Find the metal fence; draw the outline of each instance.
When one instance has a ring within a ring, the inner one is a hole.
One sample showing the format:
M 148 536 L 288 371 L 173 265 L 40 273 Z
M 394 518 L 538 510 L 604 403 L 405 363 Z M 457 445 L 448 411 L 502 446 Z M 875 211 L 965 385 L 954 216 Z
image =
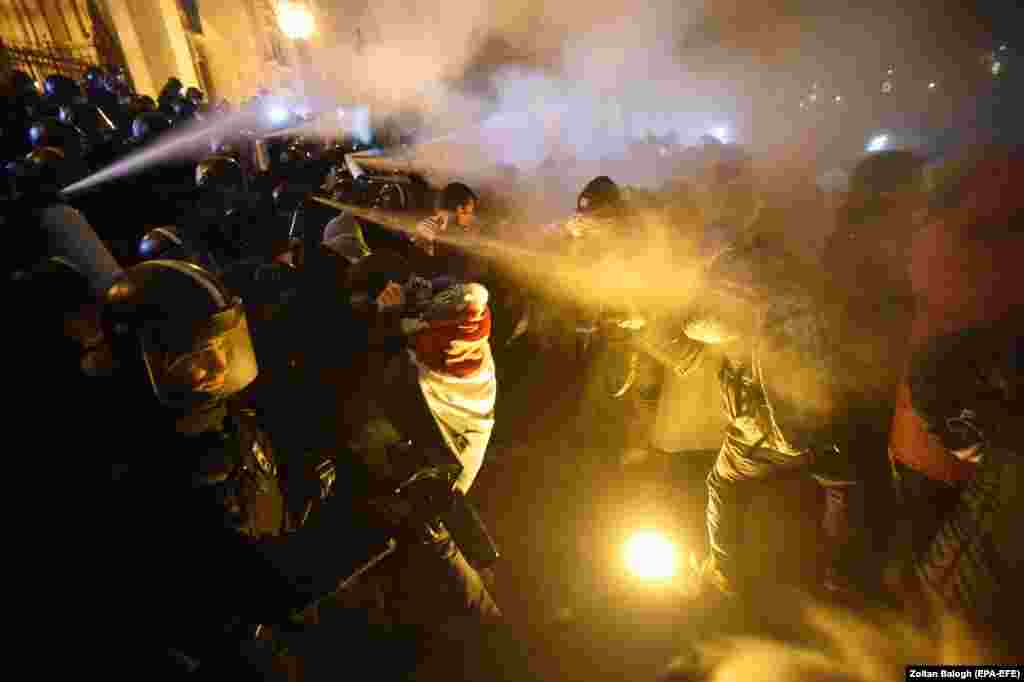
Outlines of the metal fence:
M 100 65 L 97 47 L 91 44 L 75 46 L 64 45 L 28 46 L 12 45 L 0 43 L 0 49 L 3 53 L 0 60 L 7 68 L 23 70 L 40 83 L 51 74 L 64 75 L 80 81 L 86 69 L 92 66 Z

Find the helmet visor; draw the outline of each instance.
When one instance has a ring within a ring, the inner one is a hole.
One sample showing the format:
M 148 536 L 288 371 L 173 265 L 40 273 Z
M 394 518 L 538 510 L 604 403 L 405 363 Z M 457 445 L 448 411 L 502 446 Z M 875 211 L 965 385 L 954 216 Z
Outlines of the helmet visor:
M 257 376 L 258 368 L 245 313 L 240 300 L 236 300 L 234 306 L 185 331 L 154 327 L 149 328 L 140 333 L 143 355 L 155 395 L 163 404 L 173 407 L 191 407 L 227 398 L 248 386 Z

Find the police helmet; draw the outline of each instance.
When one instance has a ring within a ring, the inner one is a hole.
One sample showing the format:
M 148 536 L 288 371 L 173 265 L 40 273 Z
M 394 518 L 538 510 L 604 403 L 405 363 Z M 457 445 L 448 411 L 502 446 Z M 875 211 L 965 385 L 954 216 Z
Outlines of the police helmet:
M 58 118 L 61 122 L 78 128 L 89 135 L 100 135 L 114 131 L 116 128 L 113 123 L 100 108 L 95 105 L 87 103 L 73 105 L 62 105 L 58 111 Z
M 83 142 L 81 134 L 75 127 L 54 117 L 48 117 L 36 121 L 29 127 L 28 132 L 29 141 L 33 148 L 48 147 L 61 150 L 66 157 L 77 157 L 83 152 Z
M 179 96 L 183 86 L 182 82 L 177 77 L 170 77 L 161 90 L 160 94 L 161 98 L 168 97 L 174 97 Z
M 84 84 L 88 87 L 102 87 L 105 85 L 106 75 L 103 69 L 95 66 L 91 66 L 84 72 L 83 79 Z
M 58 102 L 72 102 L 76 98 L 81 97 L 82 93 L 77 83 L 72 79 L 62 75 L 56 74 L 52 74 L 44 79 L 44 93 L 48 98 Z
M 189 410 L 220 402 L 248 386 L 257 376 L 258 368 L 241 299 L 233 295 L 218 277 L 197 265 L 171 260 L 152 260 L 130 267 L 105 295 L 104 312 L 120 360 L 141 359 L 145 376 L 157 400 L 165 407 L 177 410 Z
M 132 137 L 136 142 L 140 143 L 148 141 L 156 137 L 171 128 L 171 121 L 167 117 L 160 113 L 155 111 L 149 111 L 140 114 L 135 118 L 132 124 Z
M 606 176 L 600 176 L 588 182 L 578 197 L 577 206 L 577 211 L 584 214 L 612 209 L 618 209 L 622 207 L 623 202 L 621 190 L 616 183 Z
M 164 226 L 149 230 L 141 239 L 138 248 L 138 254 L 141 259 L 146 260 L 166 259 L 175 260 L 189 260 L 190 255 L 184 241 L 178 234 L 177 229 L 173 226 Z
M 195 104 L 191 99 L 181 97 L 174 100 L 171 106 L 173 112 L 176 119 L 180 122 L 189 120 L 195 117 L 197 109 Z
M 244 178 L 241 166 L 234 157 L 218 154 L 206 157 L 197 164 L 195 176 L 196 187 L 201 190 L 216 191 L 237 191 L 242 189 L 244 185 Z

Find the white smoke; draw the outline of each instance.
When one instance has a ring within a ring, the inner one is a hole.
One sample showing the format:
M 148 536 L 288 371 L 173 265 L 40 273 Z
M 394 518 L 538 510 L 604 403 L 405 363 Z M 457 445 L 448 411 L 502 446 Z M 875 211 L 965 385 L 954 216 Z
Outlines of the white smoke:
M 309 51 L 310 68 L 301 68 L 303 107 L 320 111 L 368 106 L 375 116 L 402 113 L 418 121 L 418 141 L 444 139 L 482 148 L 478 156 L 531 173 L 548 159 L 576 169 L 571 181 L 606 173 L 621 182 L 642 184 L 659 179 L 647 172 L 652 161 L 629 153 L 631 144 L 648 136 L 673 135 L 685 145 L 718 128 L 727 129 L 730 140 L 753 147 L 774 173 L 786 172 L 784 161 L 803 164 L 815 146 L 844 134 L 851 137 L 850 151 L 861 151 L 867 130 L 877 130 L 870 107 L 857 105 L 858 93 L 845 92 L 844 106 L 865 120 L 852 118 L 835 107 L 814 118 L 818 135 L 808 134 L 809 119 L 799 114 L 798 101 L 811 80 L 821 80 L 823 92 L 862 79 L 865 90 L 876 86 L 872 75 L 890 61 L 900 63 L 900 74 L 913 69 L 945 84 L 933 54 L 948 52 L 949 34 L 964 42 L 971 33 L 952 0 L 939 0 L 931 12 L 899 10 L 880 0 L 853 9 L 838 1 L 769 0 L 760 4 L 737 0 L 691 1 L 567 0 L 563 2 L 476 0 L 455 3 L 429 0 L 319 0 L 318 37 Z M 341 120 L 339 127 L 367 138 L 367 121 Z
M 888 62 L 899 64 L 900 78 L 934 80 L 944 58 L 971 40 L 972 28 L 961 12 L 943 0 L 930 9 L 902 9 L 880 0 L 868 0 L 854 8 L 834 0 L 811 3 L 789 0 L 752 3 L 733 0 L 634 3 L 622 0 L 511 3 L 493 0 L 446 3 L 441 0 L 376 0 L 361 7 L 339 0 L 321 2 L 330 21 L 315 59 L 327 90 L 383 110 L 415 110 L 424 118 L 423 140 L 454 132 L 500 147 L 496 155 L 526 171 L 548 157 L 595 161 L 625 154 L 630 143 L 651 134 L 661 137 L 673 133 L 686 145 L 718 127 L 728 128 L 731 140 L 775 154 L 794 155 L 779 148 L 821 145 L 842 133 L 851 135 L 850 153 L 858 152 L 877 112 L 865 103 Z M 843 105 L 824 110 L 812 120 L 799 114 L 799 102 L 812 81 L 820 81 L 831 103 L 840 94 Z M 820 127 L 816 138 L 806 131 L 810 123 Z
M 661 136 L 674 131 L 683 139 L 694 140 L 724 118 L 731 124 L 736 118 L 736 101 L 683 65 L 677 54 L 679 38 L 700 18 L 700 3 L 683 4 L 662 0 L 639 7 L 623 0 L 600 0 L 582 5 L 551 6 L 537 3 L 518 6 L 481 0 L 455 5 L 426 0 L 410 4 L 384 0 L 366 8 L 359 19 L 361 43 L 339 42 L 321 49 L 315 58 L 319 64 L 347 64 L 326 77 L 326 86 L 383 110 L 413 108 L 424 114 L 427 138 L 453 131 L 483 131 L 487 139 L 506 146 L 505 161 L 522 167 L 537 166 L 545 157 L 562 155 L 592 161 L 625 152 L 627 143 L 649 133 Z

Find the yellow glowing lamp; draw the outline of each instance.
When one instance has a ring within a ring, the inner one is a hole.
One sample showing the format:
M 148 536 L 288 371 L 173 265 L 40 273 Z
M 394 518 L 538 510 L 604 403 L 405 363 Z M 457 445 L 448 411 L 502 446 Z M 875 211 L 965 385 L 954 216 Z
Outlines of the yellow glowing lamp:
M 629 571 L 635 576 L 644 580 L 655 581 L 670 579 L 676 575 L 678 568 L 678 551 L 673 542 L 664 534 L 657 531 L 642 531 L 634 534 L 625 542 L 624 553 L 625 562 Z
M 281 30 L 291 40 L 304 40 L 312 36 L 315 26 L 313 14 L 305 7 L 288 1 L 283 1 L 278 4 L 278 19 Z

